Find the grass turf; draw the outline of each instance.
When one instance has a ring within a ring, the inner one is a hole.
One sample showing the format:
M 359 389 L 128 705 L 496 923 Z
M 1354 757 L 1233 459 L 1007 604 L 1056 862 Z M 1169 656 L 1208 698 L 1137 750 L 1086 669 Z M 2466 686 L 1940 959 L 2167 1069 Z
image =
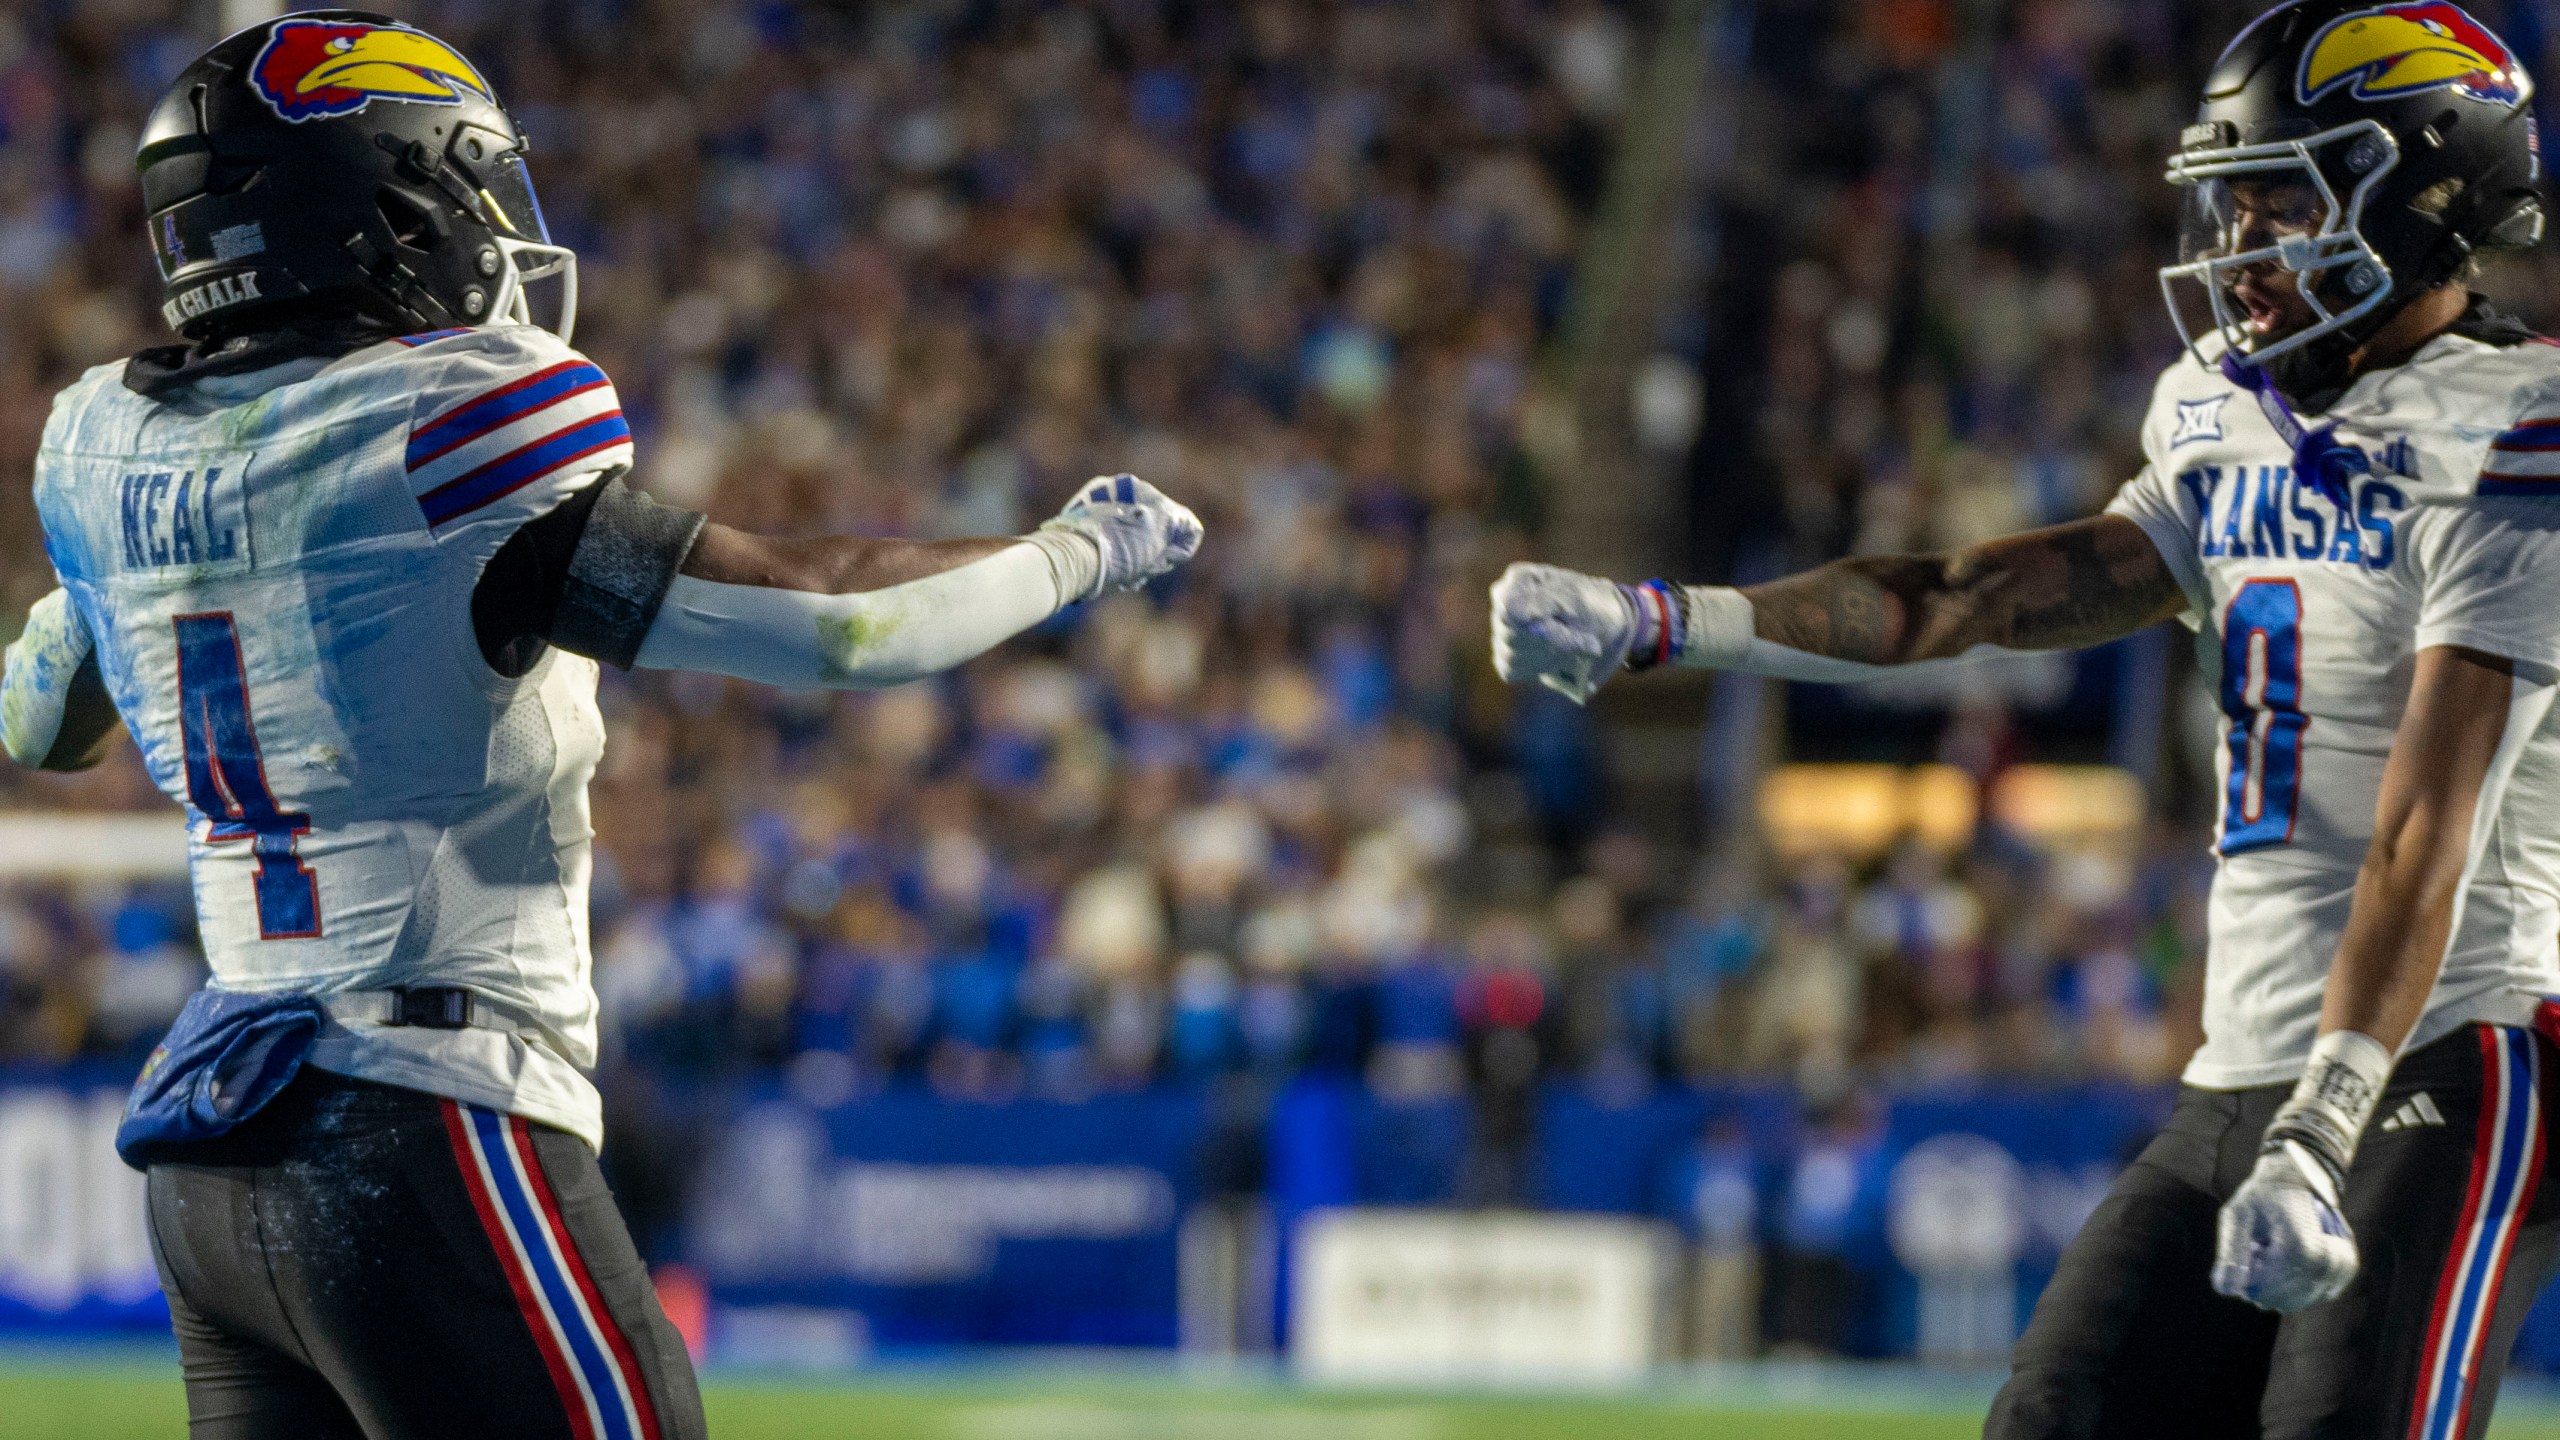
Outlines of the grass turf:
M 1979 1413 L 1924 1400 L 1902 1411 L 1853 1395 L 1828 1410 L 1820 1393 L 1743 1406 L 1670 1389 L 1627 1400 L 1525 1397 L 1498 1398 L 1390 1393 L 1315 1394 L 1266 1383 L 1216 1384 L 1043 1372 L 980 1379 L 893 1374 L 835 1385 L 719 1379 L 706 1389 L 713 1434 L 721 1440 L 798 1440 L 812 1436 L 859 1435 L 866 1440 L 1562 1440 L 1601 1436 L 1621 1440 L 1952 1440 L 1979 1435 Z M 0 1356 L 0 1431 L 16 1440 L 140 1440 L 183 1435 L 184 1407 L 172 1364 L 164 1360 L 62 1360 Z M 2560 1414 L 2537 1404 L 2528 1418 L 2504 1420 L 2492 1433 L 2499 1440 L 2560 1440 Z

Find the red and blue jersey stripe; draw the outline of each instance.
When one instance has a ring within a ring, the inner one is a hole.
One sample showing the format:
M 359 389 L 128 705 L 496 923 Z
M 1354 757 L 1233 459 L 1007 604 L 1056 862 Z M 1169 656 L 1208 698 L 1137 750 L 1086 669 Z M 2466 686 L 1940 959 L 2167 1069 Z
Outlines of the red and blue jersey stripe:
M 582 358 L 563 361 L 491 391 L 449 411 L 413 432 L 406 451 L 406 464 L 413 472 L 489 433 L 550 408 L 576 396 L 608 387 L 610 383 L 598 367 Z
M 410 432 L 403 459 L 421 511 L 432 529 L 447 526 L 551 476 L 613 462 L 605 453 L 630 444 L 631 432 L 609 379 L 594 363 L 573 354 L 502 381 L 447 406 Z
M 628 424 L 618 409 L 560 431 L 493 460 L 419 497 L 430 527 L 442 525 L 485 506 L 579 460 L 630 441 Z
M 2492 442 L 2476 489 L 2479 495 L 2560 496 L 2560 417 L 2529 418 L 2500 433 Z

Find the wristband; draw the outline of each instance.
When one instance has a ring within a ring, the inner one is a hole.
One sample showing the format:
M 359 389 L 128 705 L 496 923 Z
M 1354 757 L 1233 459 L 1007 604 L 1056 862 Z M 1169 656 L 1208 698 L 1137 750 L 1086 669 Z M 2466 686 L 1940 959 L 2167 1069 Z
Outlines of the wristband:
M 1684 635 L 1677 658 L 1681 664 L 1703 668 L 1740 669 L 1757 635 L 1752 604 L 1738 588 L 1720 586 L 1680 586 Z
M 2370 1036 L 2344 1029 L 2319 1035 L 2297 1087 L 2268 1126 L 2260 1146 L 2261 1153 L 2287 1150 L 2311 1174 L 2328 1182 L 2333 1205 L 2343 1188 L 2346 1172 L 2393 1068 L 2393 1054 Z
M 1685 649 L 1685 606 L 1679 588 L 1657 578 L 1635 586 L 1619 585 L 1620 592 L 1636 616 L 1635 635 L 1623 664 L 1629 672 L 1642 672 L 1677 660 Z
M 1039 550 L 1048 562 L 1058 598 L 1058 609 L 1091 598 L 1100 592 L 1104 576 L 1103 558 L 1099 540 L 1079 528 L 1051 520 L 1022 539 Z

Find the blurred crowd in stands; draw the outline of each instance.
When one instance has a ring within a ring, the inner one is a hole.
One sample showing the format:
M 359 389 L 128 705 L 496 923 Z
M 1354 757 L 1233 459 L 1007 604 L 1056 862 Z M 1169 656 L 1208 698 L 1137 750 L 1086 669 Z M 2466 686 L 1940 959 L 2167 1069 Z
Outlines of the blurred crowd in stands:
M 1524 432 L 1638 67 L 1649 10 L 1587 0 L 793 4 L 681 0 L 384 0 L 484 65 L 526 126 L 551 227 L 583 257 L 580 344 L 615 377 L 640 439 L 639 483 L 737 526 L 941 536 L 1021 531 L 1092 473 L 1136 470 L 1201 511 L 1210 542 L 1177 582 L 1089 606 L 947 679 L 874 695 L 783 694 L 711 678 L 607 674 L 594 927 L 608 1076 L 629 1099 L 688 1082 L 778 1075 L 816 1101 L 906 1079 L 977 1098 L 1354 1073 L 1384 1097 L 1506 1099 L 1552 1079 L 1626 1095 L 1687 1077 L 1778 1076 L 1852 1117 L 1860 1085 L 1971 1076 L 2165 1078 L 2193 1043 L 2206 862 L 2191 796 L 2107 858 L 2050 854 L 1987 825 L 1969 846 L 1829 857 L 1639 834 L 1602 805 L 1601 735 L 1579 711 L 1499 685 L 1485 656 L 1484 582 L 1538 545 L 1547 487 Z M 2174 198 L 2157 177 L 2211 50 L 2252 7 L 2158 0 L 1735 2 L 1716 30 L 1738 129 L 1703 224 L 1724 245 L 1715 323 L 1688 342 L 1710 396 L 1748 396 L 1747 429 L 1700 440 L 1701 558 L 1946 546 L 2095 509 L 2135 464 L 2135 423 L 2173 342 L 2152 296 Z M 0 14 L 0 598 L 14 614 L 48 587 L 24 483 L 50 393 L 81 369 L 160 340 L 129 155 L 147 101 L 203 41 L 199 3 L 48 0 Z M 137 1055 L 200 976 L 183 885 L 0 884 L 0 1064 Z M 0 777 L 6 807 L 165 810 L 127 750 L 85 777 Z M 1998 702 L 1902 727 L 1985 782 L 2035 735 Z

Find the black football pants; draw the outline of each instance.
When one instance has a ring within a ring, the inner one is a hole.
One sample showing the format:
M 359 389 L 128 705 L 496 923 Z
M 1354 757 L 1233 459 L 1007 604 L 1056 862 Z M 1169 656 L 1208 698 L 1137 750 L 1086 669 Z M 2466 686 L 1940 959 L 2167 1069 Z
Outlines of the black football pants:
M 2127 1170 L 2068 1248 L 2015 1353 L 2013 1374 L 1990 1410 L 1987 1440 L 2473 1440 L 2485 1435 L 2508 1354 L 2527 1311 L 2552 1275 L 2560 1227 L 2560 1186 L 2541 1187 L 2549 1078 L 2560 1068 L 2550 1043 L 2531 1031 L 2471 1025 L 2404 1057 L 2397 1066 L 2351 1167 L 2343 1207 L 2361 1253 L 2361 1273 L 2340 1299 L 2280 1317 L 2210 1290 L 2218 1208 L 2254 1166 L 2261 1134 L 2291 1085 L 2228 1091 L 2183 1089 L 2168 1126 Z
M 232 1134 L 148 1171 L 149 1227 L 181 1352 L 193 1440 L 698 1440 L 706 1431 L 695 1379 L 681 1339 L 663 1314 L 590 1148 L 571 1134 L 438 1097 L 305 1069 L 275 1102 Z

